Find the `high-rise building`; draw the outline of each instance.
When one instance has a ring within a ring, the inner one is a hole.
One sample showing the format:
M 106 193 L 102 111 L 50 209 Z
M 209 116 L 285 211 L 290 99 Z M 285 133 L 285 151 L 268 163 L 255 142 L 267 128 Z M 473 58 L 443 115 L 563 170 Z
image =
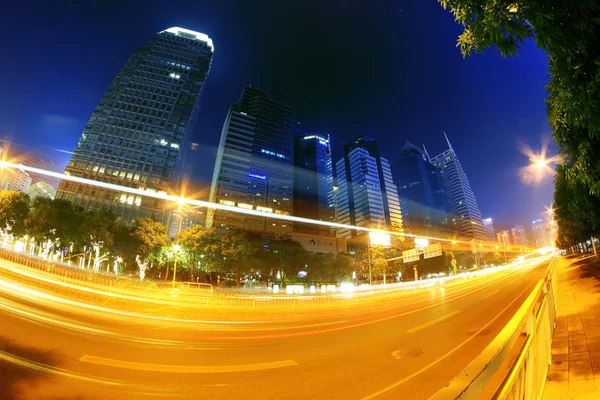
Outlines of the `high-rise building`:
M 105 92 L 84 129 L 73 155 L 64 174 L 136 188 L 152 192 L 178 193 L 184 153 L 188 146 L 199 110 L 202 89 L 210 69 L 214 50 L 212 41 L 207 35 L 174 26 L 153 36 L 129 58 Z M 124 221 L 131 221 L 136 217 L 149 217 L 159 221 L 164 217 L 167 204 L 163 201 L 63 180 L 58 188 L 58 196 L 72 201 L 86 208 L 99 208 L 111 210 L 122 217 Z
M 466 175 L 456 154 L 445 133 L 444 134 L 449 149 L 434 157 L 430 160 L 434 165 L 441 169 L 441 174 L 444 184 L 444 189 L 446 196 L 446 208 L 452 215 L 452 224 L 456 226 L 462 234 L 468 237 L 479 239 L 484 239 L 487 237 L 480 211 Z
M 422 150 L 407 141 L 396 158 L 392 160 L 390 164 L 394 182 L 397 186 L 405 231 L 412 233 L 425 233 L 432 227 L 440 227 L 448 222 L 445 209 L 443 185 L 440 176 L 440 170 L 429 162 L 425 149 Z
M 292 215 L 300 217 L 331 222 L 335 222 L 335 209 L 332 160 L 330 146 L 329 135 L 312 134 L 295 137 L 294 150 L 294 175 Z M 335 236 L 335 229 L 324 226 L 294 222 L 293 232 L 316 234 L 330 236 Z
M 264 92 L 251 87 L 245 87 L 239 101 L 231 106 L 223 127 L 211 186 L 210 201 L 221 204 L 260 211 L 277 215 L 290 215 L 292 211 L 294 127 L 294 113 L 293 108 L 273 100 Z M 292 231 L 291 223 L 287 221 L 261 217 L 225 211 L 209 209 L 206 221 L 207 227 L 214 227 L 219 231 L 234 229 L 246 229 L 260 233 L 267 237 L 289 237 Z
M 518 225 L 510 229 L 511 235 L 511 241 L 514 245 L 523 246 L 527 246 L 528 244 L 525 229 L 523 225 Z
M 24 191 L 31 185 L 32 179 L 28 172 L 19 169 L 5 168 L 0 168 L 0 190 L 11 190 Z M 6 156 L 6 154 L 2 157 L 4 150 L 1 146 L 0 148 L 0 156 L 3 161 Z
M 537 219 L 532 221 L 532 229 L 536 248 L 548 247 L 552 246 L 552 234 L 551 236 L 552 228 L 552 224 L 544 222 L 542 219 Z
M 0 172 L 0 190 L 10 190 L 25 191 L 30 185 L 32 180 L 27 171 L 16 169 L 10 169 L 6 168 Z
M 24 193 L 28 195 L 30 198 L 32 200 L 38 197 L 47 198 L 53 200 L 56 196 L 57 188 L 47 182 L 43 181 L 38 181 L 38 182 L 31 184 L 28 188 L 24 190 Z
M 485 218 L 484 220 L 483 218 L 483 223 L 485 230 L 487 234 L 487 238 L 490 240 L 495 240 L 496 236 L 493 224 L 493 219 L 491 218 Z
M 501 245 L 506 246 L 512 244 L 511 234 L 510 230 L 506 230 L 496 233 L 497 243 Z
M 344 157 L 336 163 L 337 180 L 339 189 L 336 194 L 338 223 L 341 223 L 399 232 L 403 231 L 402 217 L 397 188 L 393 181 L 391 170 L 388 160 L 380 156 L 379 149 L 375 140 L 365 135 L 355 137 L 344 143 Z M 357 235 L 361 232 L 347 229 L 340 229 L 338 235 L 347 238 Z
M 56 172 L 60 172 L 57 167 L 55 163 L 51 160 L 36 156 L 30 156 L 28 157 L 23 157 L 21 163 L 28 166 L 48 171 Z M 41 174 L 32 172 L 28 172 L 32 180 L 32 185 L 40 182 L 44 182 L 55 188 L 59 185 L 61 179 Z

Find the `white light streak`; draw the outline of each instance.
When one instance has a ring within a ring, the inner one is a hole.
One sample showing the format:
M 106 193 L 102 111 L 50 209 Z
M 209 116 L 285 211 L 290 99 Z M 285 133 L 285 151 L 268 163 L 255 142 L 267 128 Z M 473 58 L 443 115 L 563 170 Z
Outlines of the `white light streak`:
M 383 231 L 366 227 L 317 220 L 281 214 L 277 214 L 276 218 L 272 213 L 215 203 L 207 201 L 184 198 L 180 196 L 170 195 L 163 192 L 155 192 L 128 187 L 110 183 L 97 181 L 42 169 L 0 160 L 0 167 L 6 167 L 49 176 L 65 180 L 103 188 L 120 192 L 169 201 L 198 207 L 202 207 L 260 217 L 271 218 L 288 221 L 346 229 L 392 235 L 404 237 L 404 233 L 399 232 Z M 429 239 L 448 242 L 453 242 L 452 239 L 429 237 Z M 466 244 L 470 243 L 466 241 L 453 241 Z

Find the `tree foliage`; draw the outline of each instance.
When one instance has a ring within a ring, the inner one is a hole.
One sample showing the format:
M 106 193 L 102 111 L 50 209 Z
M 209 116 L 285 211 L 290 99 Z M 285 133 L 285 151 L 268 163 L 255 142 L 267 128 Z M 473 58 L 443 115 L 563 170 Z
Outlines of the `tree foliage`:
M 4 191 L 0 191 L 0 232 L 18 237 L 25 235 L 26 231 L 25 221 L 28 217 L 29 213 L 30 200 L 28 196 L 20 192 L 12 190 L 6 190 Z
M 140 280 L 144 279 L 146 269 L 148 268 L 148 264 L 156 260 L 158 261 L 163 260 L 162 247 L 169 243 L 170 239 L 168 235 L 166 226 L 149 218 L 136 218 L 133 229 L 131 234 L 135 242 L 136 254 L 136 260 L 139 268 L 140 276 Z
M 74 244 L 78 243 L 81 238 L 80 229 L 82 225 L 83 217 L 83 210 L 79 207 L 74 205 L 70 202 L 62 199 L 55 199 L 53 200 L 41 197 L 37 197 L 33 201 L 31 210 L 28 218 L 25 222 L 27 233 L 31 236 L 39 243 L 50 242 L 50 249 L 54 250 L 67 248 Z
M 591 220 L 587 223 L 579 218 L 580 214 L 587 211 L 590 204 L 595 203 L 600 195 L 600 45 L 600 6 L 596 0 L 531 0 L 518 2 L 514 0 L 438 0 L 443 7 L 450 10 L 465 29 L 458 39 L 458 44 L 464 56 L 496 46 L 503 56 L 515 55 L 526 40 L 531 39 L 548 55 L 550 80 L 547 85 L 548 96 L 546 100 L 547 114 L 559 152 L 563 158 L 563 164 L 560 168 L 561 177 L 557 179 L 557 190 L 574 194 L 583 200 L 577 202 L 583 209 L 575 210 L 576 205 L 564 206 L 558 227 L 563 241 L 568 242 L 587 232 L 596 231 L 596 222 Z
M 586 240 L 593 236 L 600 236 L 600 198 L 588 195 L 587 190 L 578 180 L 567 180 L 565 166 L 559 166 L 555 180 L 554 207 L 555 218 L 558 225 L 558 245 L 564 248 Z
M 180 231 L 176 239 L 176 241 L 183 249 L 188 265 L 192 266 L 196 266 L 200 265 L 201 268 L 207 270 L 217 264 L 217 257 L 220 252 L 219 245 L 219 239 L 214 229 L 209 229 L 199 225 L 195 225 L 187 229 Z

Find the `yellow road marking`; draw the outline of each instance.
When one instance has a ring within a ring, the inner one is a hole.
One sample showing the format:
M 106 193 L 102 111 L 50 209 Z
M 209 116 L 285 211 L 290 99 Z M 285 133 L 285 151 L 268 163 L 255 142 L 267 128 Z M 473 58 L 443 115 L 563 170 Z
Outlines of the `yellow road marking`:
M 79 361 L 93 364 L 126 369 L 157 372 L 186 373 L 220 373 L 245 372 L 279 368 L 298 365 L 294 360 L 287 360 L 271 362 L 251 364 L 211 366 L 166 365 L 162 364 L 156 364 L 133 362 L 106 358 L 87 355 L 84 355 Z
M 455 311 L 453 312 L 424 324 L 418 326 L 413 328 L 406 331 L 408 333 L 414 333 L 421 330 L 426 328 L 435 324 L 451 317 L 461 312 L 462 311 Z

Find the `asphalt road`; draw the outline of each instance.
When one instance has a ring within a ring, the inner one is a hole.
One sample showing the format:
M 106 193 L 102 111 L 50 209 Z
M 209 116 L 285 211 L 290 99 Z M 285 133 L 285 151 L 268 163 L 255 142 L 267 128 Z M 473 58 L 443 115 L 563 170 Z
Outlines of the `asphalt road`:
M 0 270 L 0 399 L 21 399 L 195 399 L 371 399 L 428 399 L 467 366 L 505 325 L 539 280 L 549 261 L 525 264 L 509 270 L 447 284 L 407 291 L 393 297 L 359 304 L 346 303 L 335 307 L 307 307 L 300 309 L 194 309 L 158 304 L 80 296 L 32 278 Z M 0 260 L 3 267 L 10 263 Z

